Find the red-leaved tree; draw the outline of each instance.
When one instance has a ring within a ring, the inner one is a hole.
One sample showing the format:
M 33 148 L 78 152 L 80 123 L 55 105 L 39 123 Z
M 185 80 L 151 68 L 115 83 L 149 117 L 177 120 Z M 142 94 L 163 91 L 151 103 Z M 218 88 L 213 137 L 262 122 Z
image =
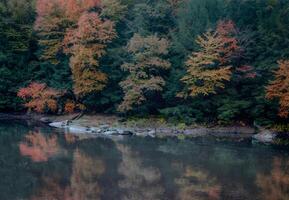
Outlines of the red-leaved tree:
M 223 45 L 220 46 L 219 50 L 218 50 L 220 55 L 219 60 L 222 64 L 230 64 L 231 60 L 235 57 L 239 56 L 240 52 L 242 52 L 242 50 L 239 44 L 238 39 L 236 36 L 238 31 L 235 24 L 232 20 L 227 20 L 223 21 L 219 21 L 219 22 L 216 29 L 217 37 L 222 41 Z
M 45 112 L 47 109 L 53 112 L 56 112 L 58 107 L 57 103 L 57 99 L 60 95 L 60 92 L 54 89 L 47 86 L 46 84 L 33 82 L 28 87 L 22 88 L 19 90 L 17 95 L 25 101 L 26 101 L 25 106 L 26 107 L 30 110 L 32 110 L 41 113 Z

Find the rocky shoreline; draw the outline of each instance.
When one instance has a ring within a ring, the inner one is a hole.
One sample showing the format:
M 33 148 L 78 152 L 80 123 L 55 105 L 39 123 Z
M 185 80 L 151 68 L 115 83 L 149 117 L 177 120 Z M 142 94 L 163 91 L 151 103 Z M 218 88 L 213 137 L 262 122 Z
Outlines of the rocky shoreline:
M 67 120 L 65 121 L 49 123 L 50 127 L 66 129 L 73 133 L 88 133 L 93 134 L 116 135 L 125 135 L 148 136 L 154 137 L 159 136 L 169 136 L 188 135 L 193 136 L 216 135 L 229 135 L 232 137 L 240 136 L 245 137 L 250 137 L 255 134 L 255 129 L 248 127 L 228 127 L 208 128 L 202 127 L 196 128 L 192 128 L 178 129 L 175 127 L 159 127 L 151 128 L 129 127 L 111 127 L 107 124 L 103 124 L 99 126 L 95 127 L 83 126 L 81 124 L 77 124 L 73 122 Z
M 211 136 L 218 139 L 233 141 L 249 141 L 253 143 L 257 143 L 273 145 L 289 145 L 289 133 L 279 133 L 264 129 L 260 130 L 250 127 L 233 126 L 229 127 L 216 127 L 210 128 L 202 127 L 179 129 L 176 127 L 157 127 L 153 128 L 129 127 L 119 126 L 115 127 L 107 124 L 103 124 L 98 126 L 85 126 L 71 122 L 67 121 L 56 122 L 50 123 L 49 126 L 62 129 L 69 133 L 78 135 L 103 136 L 115 136 L 132 135 L 142 137 L 162 138 L 169 137 L 176 137 L 180 139 L 192 138 L 201 137 L 207 137 Z
M 12 119 L 29 120 L 35 120 L 47 124 L 52 127 L 65 130 L 67 132 L 74 134 L 84 134 L 93 136 L 130 135 L 145 137 L 156 137 L 160 138 L 165 137 L 177 137 L 181 139 L 197 137 L 213 136 L 214 137 L 240 141 L 245 140 L 253 140 L 251 141 L 266 144 L 288 144 L 289 133 L 279 133 L 266 129 L 243 126 L 215 127 L 206 127 L 202 126 L 190 127 L 184 127 L 180 128 L 176 126 L 169 126 L 165 125 L 151 126 L 151 124 L 145 125 L 147 126 L 130 125 L 120 122 L 120 119 L 114 116 L 85 116 L 83 120 L 70 120 L 71 118 L 75 118 L 75 115 L 61 116 L 31 115 L 0 114 L 0 120 L 4 119 L 8 120 Z

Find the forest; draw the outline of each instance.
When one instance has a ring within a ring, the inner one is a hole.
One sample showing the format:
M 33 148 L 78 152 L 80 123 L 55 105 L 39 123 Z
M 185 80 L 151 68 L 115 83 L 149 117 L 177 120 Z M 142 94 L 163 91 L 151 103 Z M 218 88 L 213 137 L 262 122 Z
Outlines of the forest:
M 289 107 L 289 0 L 283 0 L 72 0 L 1 0 L 0 5 L 0 112 L 34 112 L 52 114 L 61 114 L 77 112 L 114 114 L 128 117 L 132 116 L 136 117 L 159 116 L 170 121 L 179 121 L 187 124 L 198 123 L 233 124 L 256 124 L 263 125 L 284 124 L 288 123 Z

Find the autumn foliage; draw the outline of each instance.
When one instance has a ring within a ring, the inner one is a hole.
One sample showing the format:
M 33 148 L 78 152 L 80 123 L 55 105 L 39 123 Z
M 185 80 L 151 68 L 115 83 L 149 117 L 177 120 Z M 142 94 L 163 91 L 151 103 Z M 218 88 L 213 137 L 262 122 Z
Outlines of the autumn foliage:
M 239 44 L 238 40 L 236 36 L 237 32 L 237 29 L 234 22 L 231 20 L 227 20 L 225 21 L 219 21 L 219 22 L 216 29 L 217 37 L 224 43 L 220 46 L 219 50 L 220 56 L 219 60 L 221 64 L 230 64 L 230 62 L 233 58 L 238 56 L 242 51 L 242 49 L 239 45 Z
M 75 111 L 76 107 L 75 103 L 73 102 L 68 101 L 68 102 L 65 103 L 64 110 L 65 113 L 73 113 Z
M 54 64 L 60 63 L 58 59 L 64 52 L 70 56 L 70 65 L 73 76 L 75 94 L 78 96 L 84 95 L 91 92 L 97 92 L 102 90 L 107 82 L 107 78 L 105 74 L 98 70 L 100 57 L 105 53 L 106 44 L 112 40 L 116 35 L 113 22 L 107 20 L 103 20 L 94 9 L 99 9 L 102 5 L 99 0 L 37 0 L 37 19 L 35 25 L 35 30 L 37 31 L 40 38 L 39 42 L 44 48 L 43 53 L 41 58 L 49 61 Z
M 38 42 L 42 48 L 42 53 L 40 57 L 43 60 L 51 62 L 53 64 L 59 64 L 58 57 L 62 52 L 62 41 L 64 37 L 66 29 L 69 25 L 68 17 L 66 15 L 65 0 L 36 0 L 36 8 L 37 16 L 34 28 L 39 38 Z
M 45 112 L 47 108 L 48 109 L 53 112 L 57 112 L 57 99 L 60 95 L 60 92 L 47 86 L 46 84 L 33 82 L 28 87 L 22 88 L 19 90 L 17 95 L 25 101 L 26 101 L 25 106 L 26 107 L 30 110 L 32 110 L 40 113 Z
M 184 97 L 191 96 L 193 97 L 199 95 L 207 95 L 216 93 L 216 88 L 225 88 L 224 81 L 229 81 L 231 77 L 230 65 L 220 65 L 221 56 L 219 50 L 219 49 L 223 47 L 223 43 L 216 33 L 208 32 L 201 36 L 198 37 L 196 43 L 201 46 L 201 51 L 193 53 L 189 58 L 186 63 L 187 68 L 187 73 L 181 80 L 186 86 L 185 91 L 179 94 L 179 96 Z
M 257 74 L 253 66 L 247 65 L 243 65 L 241 66 L 236 68 L 236 72 L 241 74 L 242 78 L 247 78 L 251 79 L 256 78 Z
M 266 89 L 266 97 L 269 99 L 278 99 L 279 101 L 279 108 L 280 106 L 279 112 L 279 116 L 283 118 L 287 118 L 289 114 L 289 60 L 280 60 L 279 62 L 278 60 L 279 68 L 275 73 L 275 80 L 272 81 Z
M 74 102 L 74 101 L 69 100 L 65 103 L 64 108 L 64 112 L 67 113 L 73 113 L 77 111 L 81 111 L 85 110 L 85 106 L 82 104 Z
M 74 84 L 74 91 L 76 95 L 81 96 L 92 92 L 96 92 L 100 91 L 105 87 L 107 80 L 107 76 L 102 72 L 98 69 L 99 65 L 99 59 L 105 54 L 105 50 L 106 44 L 112 40 L 116 35 L 113 22 L 106 20 L 102 20 L 97 13 L 93 12 L 85 12 L 79 19 L 76 29 L 70 29 L 67 33 L 64 39 L 65 50 L 67 54 L 71 55 L 70 62 L 70 66 L 72 71 Z
M 73 21 L 77 21 L 81 14 L 84 12 L 94 8 L 100 6 L 100 0 L 37 0 L 36 3 L 37 18 L 35 26 L 41 28 L 48 28 L 47 25 L 48 25 L 45 20 L 52 19 L 57 16 L 62 19 L 65 20 Z
M 153 36 L 143 37 L 137 34 L 135 34 L 132 38 L 128 44 L 126 49 L 129 53 L 133 55 L 131 62 L 122 64 L 122 70 L 129 72 L 128 78 L 120 83 L 120 84 L 125 94 L 123 101 L 119 107 L 119 111 L 123 112 L 132 110 L 134 106 L 141 105 L 146 99 L 145 93 L 152 91 L 162 91 L 162 87 L 166 84 L 164 80 L 159 73 L 161 70 L 165 70 L 169 69 L 171 64 L 167 61 L 161 58 L 164 54 L 165 56 L 168 52 L 168 48 L 169 44 L 167 40 L 156 37 L 158 36 Z
M 21 155 L 25 156 L 29 156 L 34 162 L 43 162 L 47 161 L 50 157 L 54 156 L 59 151 L 59 147 L 57 141 L 57 137 L 55 136 L 49 137 L 45 137 L 42 133 L 38 132 L 32 132 L 25 136 L 25 142 L 20 142 L 19 147 Z
M 200 50 L 192 53 L 186 63 L 187 68 L 187 72 L 181 80 L 185 85 L 184 90 L 177 95 L 185 98 L 189 96 L 194 97 L 194 96 L 203 95 L 216 94 L 216 89 L 219 88 L 223 89 L 225 85 L 224 81 L 229 81 L 231 78 L 231 60 L 234 54 L 240 51 L 237 40 L 234 36 L 235 31 L 235 27 L 233 21 L 220 21 L 215 31 L 208 31 L 204 34 L 196 39 L 196 43 L 200 46 Z

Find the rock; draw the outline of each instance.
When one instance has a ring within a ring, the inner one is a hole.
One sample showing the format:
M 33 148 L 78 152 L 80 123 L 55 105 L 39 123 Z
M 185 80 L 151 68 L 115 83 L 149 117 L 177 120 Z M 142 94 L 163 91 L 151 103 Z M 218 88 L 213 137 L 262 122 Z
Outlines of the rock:
M 128 130 L 124 130 L 122 134 L 120 135 L 134 135 L 134 133 Z
M 57 128 L 66 128 L 67 126 L 65 122 L 52 122 L 54 123 L 50 123 L 49 126 Z
M 70 120 L 67 120 L 63 121 L 63 123 L 65 126 L 69 126 L 71 123 L 71 121 Z
M 156 131 L 154 130 L 150 130 L 147 134 L 147 136 L 154 137 L 155 137 L 156 133 Z
M 143 133 L 141 132 L 135 132 L 135 135 L 138 136 L 143 136 Z
M 149 137 L 164 136 L 177 136 L 182 134 L 187 136 L 188 135 L 193 137 L 197 137 L 201 136 L 210 135 L 218 137 L 234 137 L 249 138 L 251 141 L 252 135 L 252 129 L 240 129 L 240 127 L 222 128 L 223 127 L 213 128 L 203 128 L 205 127 L 190 128 L 182 130 L 176 129 L 175 127 L 163 128 L 157 128 L 157 129 L 150 127 L 149 128 L 137 127 L 126 128 L 122 127 L 113 128 L 107 124 L 102 124 L 97 127 L 87 127 L 75 124 L 67 120 L 68 121 L 56 122 L 50 123 L 49 125 L 56 128 L 60 128 L 65 129 L 69 132 L 79 134 L 84 133 L 82 134 L 101 135 L 135 135 L 144 137 L 149 136 Z M 276 136 L 277 135 L 266 132 L 261 133 L 253 137 L 258 141 L 265 143 L 272 143 Z
M 40 117 L 40 121 L 43 123 L 47 124 L 52 123 L 52 120 L 46 117 L 42 117 L 41 119 Z
M 101 133 L 103 131 L 99 128 L 95 127 L 91 127 L 90 129 L 92 133 Z
M 108 135 L 118 135 L 118 132 L 114 130 L 108 130 L 104 132 L 103 133 L 103 134 Z
M 162 128 L 158 130 L 158 133 L 160 133 L 160 135 L 169 135 L 173 134 L 173 131 L 175 130 L 168 128 Z
M 208 134 L 208 130 L 205 128 L 196 128 L 194 129 L 187 129 L 183 131 L 183 134 L 193 136 L 199 136 Z
M 102 125 L 98 127 L 89 127 L 78 125 L 74 125 L 70 123 L 72 122 L 67 120 L 65 121 L 59 122 L 55 122 L 48 124 L 52 127 L 59 128 L 67 129 L 66 130 L 72 133 L 81 134 L 79 133 L 94 134 L 113 135 L 132 135 L 134 134 L 130 131 L 125 129 L 117 128 L 109 128 L 109 126 L 107 125 Z
M 68 127 L 69 132 L 76 133 L 91 133 L 91 130 L 89 128 L 75 125 L 72 125 Z
M 109 129 L 110 126 L 106 124 L 102 125 L 100 125 L 99 128 L 102 129 L 107 129 L 105 130 Z
M 273 143 L 275 138 L 276 138 L 276 134 L 273 132 L 269 130 L 264 130 L 259 133 L 253 136 L 253 139 L 257 140 L 258 142 L 265 143 Z
M 255 133 L 255 129 L 254 128 L 238 126 L 233 126 L 229 127 L 218 127 L 210 129 L 208 130 L 212 133 L 217 134 L 236 134 L 234 135 L 239 134 L 253 134 Z
M 133 133 L 131 131 L 123 129 L 117 129 L 115 130 L 119 133 L 117 134 L 124 135 L 133 135 Z

